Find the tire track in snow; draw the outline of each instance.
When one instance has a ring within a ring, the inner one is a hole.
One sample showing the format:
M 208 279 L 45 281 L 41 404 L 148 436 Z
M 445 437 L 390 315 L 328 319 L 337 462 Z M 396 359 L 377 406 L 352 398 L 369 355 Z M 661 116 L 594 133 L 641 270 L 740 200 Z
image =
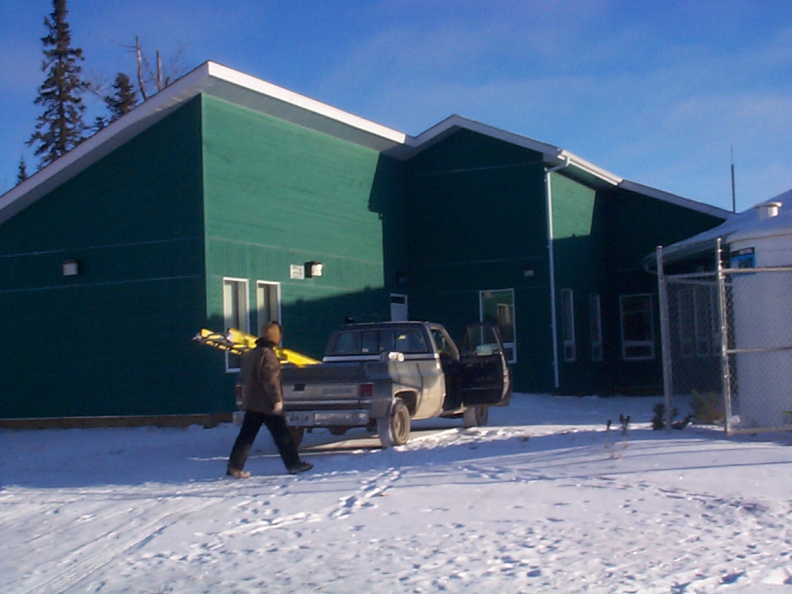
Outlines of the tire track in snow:
M 169 527 L 179 522 L 187 516 L 224 502 L 222 498 L 215 498 L 209 501 L 203 500 L 194 500 L 191 504 L 179 507 L 178 511 L 171 511 L 157 515 L 153 520 L 148 520 L 140 526 L 127 530 L 122 526 L 109 531 L 91 542 L 73 549 L 60 564 L 68 566 L 27 590 L 30 594 L 68 591 L 89 577 L 99 569 L 119 557 L 146 544 Z M 112 540 L 115 535 L 119 540 Z

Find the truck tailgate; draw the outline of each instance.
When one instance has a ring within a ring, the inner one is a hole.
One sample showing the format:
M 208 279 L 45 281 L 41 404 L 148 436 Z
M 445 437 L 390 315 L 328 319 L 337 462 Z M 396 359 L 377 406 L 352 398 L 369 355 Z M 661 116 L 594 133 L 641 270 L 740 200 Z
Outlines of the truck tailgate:
M 378 363 L 356 362 L 354 363 L 326 363 L 299 368 L 295 367 L 284 367 L 281 376 L 284 399 L 285 409 L 346 407 L 360 403 L 360 385 L 372 382 L 371 366 Z

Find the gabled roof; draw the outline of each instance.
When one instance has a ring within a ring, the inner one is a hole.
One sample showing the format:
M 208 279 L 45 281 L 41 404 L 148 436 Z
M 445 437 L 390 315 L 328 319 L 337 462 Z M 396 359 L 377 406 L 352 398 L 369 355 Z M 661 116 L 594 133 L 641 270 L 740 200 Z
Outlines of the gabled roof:
M 455 115 L 413 137 L 267 82 L 213 62 L 206 62 L 162 91 L 140 105 L 0 197 L 0 223 L 2 223 L 165 117 L 201 93 L 381 152 L 405 160 L 460 130 L 469 130 L 540 153 L 544 163 L 549 169 L 558 170 L 595 188 L 618 187 L 723 218 L 728 216 L 728 211 L 690 200 L 620 178 L 564 149 Z
M 394 152 L 411 156 L 428 148 L 459 130 L 468 130 L 540 153 L 546 166 L 550 168 L 559 167 L 568 167 L 574 170 L 581 176 L 594 185 L 604 184 L 614 186 L 622 182 L 622 178 L 616 176 L 577 156 L 570 152 L 555 146 L 497 128 L 457 115 L 453 115 L 415 137 L 409 139 L 407 147 L 395 149 Z
M 159 121 L 185 103 L 200 94 L 205 94 L 315 130 L 381 151 L 385 151 L 406 141 L 405 134 L 213 62 L 206 62 L 85 141 L 0 197 L 0 224 Z

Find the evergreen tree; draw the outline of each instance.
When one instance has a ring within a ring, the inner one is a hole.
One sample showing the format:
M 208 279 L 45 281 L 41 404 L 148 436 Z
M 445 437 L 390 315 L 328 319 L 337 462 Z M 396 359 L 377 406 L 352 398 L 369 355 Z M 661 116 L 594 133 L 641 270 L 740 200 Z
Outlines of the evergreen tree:
M 27 168 L 24 156 L 21 156 L 18 167 L 17 184 L 21 183 L 29 177 L 27 172 Z
M 66 0 L 53 0 L 53 11 L 49 17 L 45 17 L 45 25 L 49 31 L 47 35 L 41 38 L 44 45 L 44 58 L 41 71 L 49 73 L 39 89 L 39 96 L 35 99 L 35 103 L 44 107 L 44 111 L 37 119 L 36 131 L 27 143 L 31 146 L 36 146 L 35 154 L 41 157 L 41 167 L 50 164 L 81 142 L 85 126 L 82 118 L 85 107 L 80 94 L 87 88 L 80 78 L 81 68 L 78 63 L 84 60 L 82 50 L 71 46 L 71 34 L 66 18 L 67 13 Z
M 94 120 L 94 124 L 88 128 L 89 133 L 90 132 L 89 136 L 94 134 L 100 131 L 110 123 L 104 116 L 96 116 Z
M 129 76 L 122 72 L 119 72 L 112 87 L 115 92 L 112 96 L 106 96 L 104 99 L 110 113 L 110 122 L 114 121 L 129 112 L 137 103 L 134 86 L 130 80 Z

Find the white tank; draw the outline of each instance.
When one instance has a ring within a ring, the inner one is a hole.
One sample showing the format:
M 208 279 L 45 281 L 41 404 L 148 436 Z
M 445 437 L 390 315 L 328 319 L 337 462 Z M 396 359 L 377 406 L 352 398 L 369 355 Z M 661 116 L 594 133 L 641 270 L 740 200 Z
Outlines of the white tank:
M 733 412 L 741 417 L 739 426 L 747 428 L 778 428 L 792 426 L 792 350 L 773 350 L 792 346 L 792 272 L 737 274 L 733 275 L 733 314 L 735 345 L 737 349 L 758 349 L 763 352 L 740 353 L 736 358 L 736 385 L 732 388 L 738 404 Z M 781 202 L 767 202 L 757 206 L 754 220 L 727 237 L 729 253 L 732 257 L 731 267 L 766 268 L 792 266 L 792 210 L 781 210 Z

